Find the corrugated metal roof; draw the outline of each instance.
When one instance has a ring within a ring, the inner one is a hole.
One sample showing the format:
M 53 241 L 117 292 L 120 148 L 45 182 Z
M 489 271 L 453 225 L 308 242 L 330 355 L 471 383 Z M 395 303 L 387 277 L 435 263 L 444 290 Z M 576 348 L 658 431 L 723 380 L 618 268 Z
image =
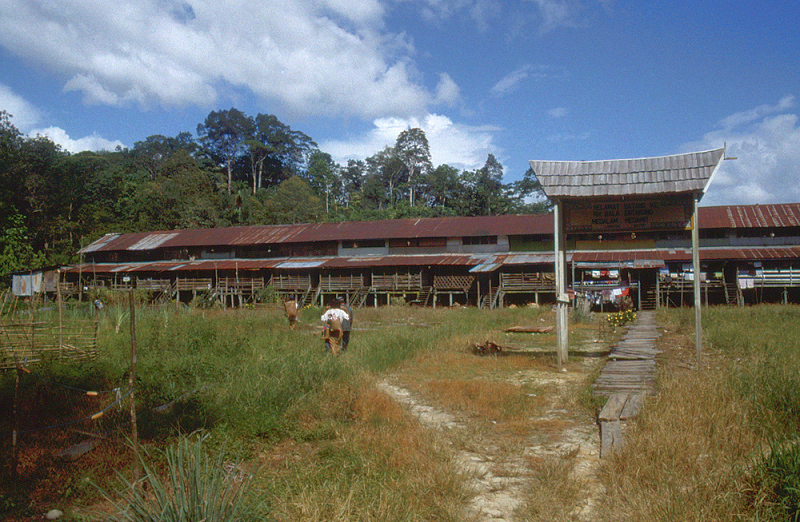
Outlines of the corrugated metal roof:
M 82 252 L 88 253 L 93 252 L 100 249 L 104 246 L 118 238 L 121 235 L 117 234 L 107 234 L 91 244 L 83 249 L 82 248 Z
M 658 259 L 644 259 L 640 260 L 615 261 L 597 262 L 577 262 L 574 264 L 576 269 L 590 269 L 613 268 L 643 269 L 650 268 L 661 268 L 665 266 L 665 261 Z
M 573 260 L 576 265 L 597 262 L 645 262 L 649 260 L 676 261 L 692 261 L 692 252 L 690 248 L 635 251 L 607 251 L 573 252 Z M 800 258 L 800 246 L 782 246 L 780 247 L 746 247 L 700 248 L 700 255 L 701 261 L 712 260 L 787 260 Z
M 503 262 L 498 262 L 494 263 L 483 263 L 475 266 L 468 271 L 474 273 L 480 273 L 491 272 L 496 270 L 503 266 Z
M 153 249 L 158 248 L 215 247 L 251 246 L 287 243 L 351 240 L 440 237 L 466 237 L 501 235 L 509 236 L 528 235 L 553 235 L 553 214 L 525 215 L 413 219 L 296 225 L 255 226 L 183 230 L 107 235 L 81 250 L 82 253 Z M 699 214 L 701 229 L 770 227 L 775 228 L 800 226 L 800 203 L 767 205 L 700 207 Z
M 150 250 L 161 247 L 160 246 L 179 235 L 177 232 L 172 232 L 168 233 L 155 233 L 149 234 L 127 248 L 129 250 Z
M 478 262 L 471 256 L 466 254 L 434 254 L 430 255 L 406 255 L 369 256 L 342 258 L 332 258 L 326 263 L 325 268 L 366 268 L 373 267 L 408 266 L 469 266 Z
M 310 260 L 306 261 L 288 261 L 282 262 L 274 266 L 277 269 L 297 269 L 318 268 L 325 265 L 326 260 Z
M 519 254 L 509 253 L 511 254 L 493 255 L 483 255 L 475 256 L 476 259 L 480 259 L 480 262 L 469 271 L 472 272 L 489 272 L 494 271 L 504 266 L 509 266 L 553 264 L 555 261 L 555 254 L 528 254 L 530 253 Z M 572 259 L 572 253 L 566 255 L 568 262 Z
M 724 155 L 724 148 L 707 151 L 660 157 L 595 161 L 529 161 L 530 165 L 547 196 L 553 198 L 644 195 L 695 192 L 704 192 L 713 175 L 717 170 Z
M 732 206 L 702 207 L 699 210 L 699 222 L 701 229 L 706 228 L 767 228 L 800 227 L 800 203 L 792 203 L 790 204 L 743 205 Z
M 481 254 L 474 256 L 476 263 L 476 265 L 468 271 L 478 273 L 485 272 L 490 272 L 496 270 L 502 266 L 505 259 L 506 259 L 507 255 L 485 254 Z
M 545 254 L 511 254 L 499 255 L 483 254 L 447 254 L 400 256 L 329 257 L 305 258 L 208 260 L 187 262 L 171 261 L 132 263 L 89 263 L 61 268 L 66 273 L 105 274 L 144 272 L 175 272 L 229 270 L 290 269 L 333 269 L 416 266 L 470 266 L 470 272 L 491 272 L 503 266 L 554 264 L 554 256 Z M 567 262 L 574 262 L 576 267 L 594 264 L 617 265 L 635 268 L 658 267 L 669 261 L 690 261 L 693 255 L 690 248 L 629 251 L 579 251 L 567 253 Z M 782 246 L 778 247 L 750 247 L 700 248 L 700 260 L 790 260 L 800 258 L 800 246 Z
M 265 245 L 270 244 L 380 239 L 449 237 L 544 234 L 552 232 L 552 217 L 548 214 L 534 215 L 518 215 L 403 219 L 393 220 L 289 225 L 272 225 L 145 232 L 103 237 L 80 251 L 84 252 L 136 250 L 159 248 L 170 248 Z
M 551 264 L 555 262 L 555 253 L 544 254 L 546 253 L 541 253 L 539 254 L 509 254 L 506 258 L 503 264 L 506 265 L 529 264 Z M 571 253 L 566 256 L 571 258 Z
M 800 258 L 800 246 L 788 246 L 784 247 L 753 247 L 723 248 L 701 249 L 700 256 L 702 260 L 723 260 L 727 259 L 750 260 L 787 260 Z

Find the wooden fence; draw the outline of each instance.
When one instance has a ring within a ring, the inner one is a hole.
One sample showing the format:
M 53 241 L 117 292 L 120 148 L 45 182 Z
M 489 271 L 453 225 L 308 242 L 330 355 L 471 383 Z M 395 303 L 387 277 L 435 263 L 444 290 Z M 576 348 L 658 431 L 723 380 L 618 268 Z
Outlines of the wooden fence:
M 70 362 L 93 359 L 97 354 L 97 323 L 93 321 L 85 321 L 71 320 L 68 325 L 60 326 L 44 322 L 8 323 L 0 323 L 0 369 L 9 369 L 21 364 L 37 363 L 47 359 Z

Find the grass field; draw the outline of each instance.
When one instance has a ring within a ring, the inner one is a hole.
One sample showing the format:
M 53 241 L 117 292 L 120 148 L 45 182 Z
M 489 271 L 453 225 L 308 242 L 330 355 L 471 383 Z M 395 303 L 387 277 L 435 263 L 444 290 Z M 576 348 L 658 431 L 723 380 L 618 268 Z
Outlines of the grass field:
M 482 520 L 477 501 L 506 491 L 517 520 L 789 520 L 798 510 L 800 463 L 794 442 L 800 420 L 800 308 L 789 306 L 704 309 L 704 357 L 699 365 L 695 359 L 692 309 L 660 311 L 659 395 L 649 400 L 636 422 L 626 429 L 626 448 L 601 462 L 591 451 L 599 402 L 588 390 L 603 358 L 572 356 L 561 373 L 554 362 L 555 333 L 533 334 L 506 333 L 507 326 L 554 325 L 554 313 L 541 307 L 483 311 L 472 308 L 428 309 L 399 306 L 357 310 L 349 352 L 337 357 L 325 354 L 319 334 L 319 309 L 304 309 L 297 329 L 291 332 L 280 310 L 178 311 L 171 307 L 137 309 L 137 423 L 148 473 L 169 478 L 181 453 L 187 476 L 204 476 L 195 450 L 230 473 L 208 481 L 250 476 L 237 500 L 263 520 Z M 117 392 L 88 396 L 82 390 L 126 390 L 131 350 L 130 328 L 124 307 L 106 306 L 99 318 L 100 356 L 92 363 L 43 364 L 20 376 L 18 413 L 21 431 L 14 477 L 10 436 L 3 435 L 0 513 L 8 520 L 29 520 L 54 507 L 65 511 L 65 520 L 97 520 L 116 511 L 107 496 L 124 505 L 125 480 L 132 480 L 134 457 L 126 438 L 130 431 L 127 399 L 121 409 L 114 405 L 101 418 L 50 429 L 114 404 Z M 455 419 L 452 426 L 432 430 L 404 404 L 380 390 L 379 383 L 391 383 L 422 404 Z M 603 318 L 571 323 L 570 347 L 604 346 L 621 333 L 599 328 Z M 55 458 L 52 453 L 88 439 L 97 442 L 95 449 L 73 461 Z M 0 400 L 5 413 L 12 411 L 16 371 L 3 374 Z M 487 340 L 508 348 L 509 355 L 477 357 L 472 347 Z M 13 430 L 13 415 L 3 415 L 1 433 Z M 464 459 L 480 463 L 479 473 L 464 466 Z

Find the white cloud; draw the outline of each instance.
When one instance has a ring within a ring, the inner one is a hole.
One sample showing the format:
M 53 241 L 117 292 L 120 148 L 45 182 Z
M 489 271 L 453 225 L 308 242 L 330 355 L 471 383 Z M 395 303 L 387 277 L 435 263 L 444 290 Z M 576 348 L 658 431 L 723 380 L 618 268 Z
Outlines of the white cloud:
M 95 133 L 90 136 L 76 139 L 71 139 L 66 131 L 58 127 L 53 126 L 39 129 L 33 127 L 40 124 L 43 118 L 41 111 L 22 97 L 13 92 L 8 86 L 0 83 L 0 110 L 4 110 L 12 115 L 11 122 L 20 132 L 31 137 L 42 136 L 61 146 L 65 150 L 72 153 L 84 151 L 110 151 L 115 150 L 117 146 L 125 146 L 118 140 L 111 141 L 101 137 Z
M 483 166 L 489 153 L 498 155 L 499 151 L 493 142 L 493 137 L 500 129 L 492 126 L 474 127 L 457 124 L 444 115 L 429 114 L 422 119 L 384 118 L 375 120 L 373 129 L 366 133 L 348 140 L 333 140 L 320 143 L 320 148 L 331 154 L 335 161 L 344 164 L 350 159 L 364 159 L 389 146 L 393 146 L 400 132 L 409 128 L 420 128 L 424 131 L 429 143 L 433 166 L 447 164 L 459 169 L 468 170 L 479 168 Z
M 478 29 L 483 32 L 488 28 L 490 21 L 498 16 L 502 9 L 499 1 L 493 0 L 423 0 L 421 3 L 421 13 L 424 19 L 432 23 L 438 24 L 446 22 L 457 14 L 462 12 L 475 21 Z
M 733 129 L 738 126 L 744 125 L 758 120 L 767 115 L 786 111 L 794 107 L 794 96 L 788 95 L 782 98 L 776 106 L 762 105 L 750 110 L 739 112 L 725 118 L 717 125 L 728 130 Z
M 537 6 L 541 20 L 539 27 L 539 32 L 543 34 L 559 27 L 584 27 L 588 24 L 585 19 L 581 19 L 579 16 L 583 8 L 582 3 L 576 0 L 528 0 L 533 2 Z
M 507 95 L 519 89 L 522 83 L 526 80 L 530 78 L 537 80 L 553 76 L 549 71 L 549 67 L 544 65 L 536 66 L 528 64 L 520 67 L 505 76 L 494 85 L 490 90 L 490 94 L 496 98 Z
M 565 117 L 568 113 L 568 109 L 564 107 L 556 107 L 558 108 L 549 109 L 548 114 L 551 118 L 560 118 Z
M 41 116 L 39 110 L 20 96 L 15 93 L 6 85 L 0 83 L 0 110 L 4 110 L 12 116 L 11 122 L 16 128 L 22 132 L 26 132 L 40 120 Z
M 22 0 L 5 0 L 0 26 L 0 45 L 31 61 L 69 77 L 64 88 L 82 92 L 87 103 L 152 106 L 210 105 L 232 90 L 243 88 L 298 114 L 349 115 L 371 118 L 393 114 L 406 117 L 427 112 L 427 107 L 438 102 L 452 103 L 458 89 L 448 76 L 435 93 L 426 88 L 411 59 L 415 50 L 407 35 L 388 32 L 384 26 L 385 9 L 378 0 L 267 0 L 257 3 L 228 0 L 196 0 L 190 4 L 180 0 L 122 0 L 114 3 L 97 0 L 57 0 L 43 4 Z
M 445 104 L 452 107 L 460 98 L 460 90 L 457 84 L 453 81 L 451 77 L 445 73 L 440 74 L 440 81 L 436 89 L 436 94 L 435 98 L 438 103 Z
M 703 206 L 735 204 L 762 204 L 795 202 L 800 201 L 800 129 L 797 115 L 788 110 L 794 107 L 793 97 L 787 95 L 774 106 L 764 105 L 726 117 L 719 124 L 720 129 L 708 133 L 698 142 L 685 145 L 684 150 L 706 150 L 720 147 L 727 143 L 727 156 L 738 159 L 723 162 L 702 200 Z
M 515 91 L 519 88 L 520 84 L 528 77 L 528 71 L 531 66 L 523 66 L 508 74 L 495 84 L 490 90 L 491 95 L 494 97 L 500 97 Z
M 57 127 L 49 127 L 42 129 L 35 129 L 30 132 L 30 136 L 40 136 L 47 137 L 51 141 L 61 146 L 61 148 L 71 153 L 76 153 L 84 151 L 112 151 L 119 147 L 125 147 L 119 140 L 110 141 L 95 134 L 77 139 L 72 139 L 65 130 Z
M 558 143 L 574 141 L 583 141 L 587 140 L 592 137 L 592 132 L 588 131 L 579 134 L 569 133 L 559 133 L 548 136 L 547 140 L 552 143 Z

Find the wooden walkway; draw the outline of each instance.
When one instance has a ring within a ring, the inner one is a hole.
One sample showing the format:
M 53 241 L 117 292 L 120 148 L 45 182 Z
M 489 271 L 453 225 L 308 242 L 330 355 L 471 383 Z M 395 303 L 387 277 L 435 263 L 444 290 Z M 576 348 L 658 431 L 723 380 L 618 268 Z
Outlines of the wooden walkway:
M 593 395 L 598 396 L 610 396 L 615 393 L 627 393 L 651 395 L 656 394 L 656 366 L 655 356 L 660 352 L 654 348 L 655 341 L 660 335 L 656 326 L 655 311 L 639 311 L 635 322 L 631 325 L 623 338 L 610 352 L 608 361 L 602 370 L 593 386 Z
M 647 395 L 654 395 L 656 391 L 656 365 L 655 356 L 660 352 L 654 348 L 655 341 L 660 335 L 656 326 L 655 311 L 639 311 L 636 320 L 629 328 L 622 340 L 610 352 L 609 359 L 593 385 L 593 395 L 598 396 L 607 396 L 608 400 L 598 416 L 601 432 L 601 457 L 610 454 L 614 447 L 622 446 L 623 440 L 621 430 L 623 422 L 638 415 Z

